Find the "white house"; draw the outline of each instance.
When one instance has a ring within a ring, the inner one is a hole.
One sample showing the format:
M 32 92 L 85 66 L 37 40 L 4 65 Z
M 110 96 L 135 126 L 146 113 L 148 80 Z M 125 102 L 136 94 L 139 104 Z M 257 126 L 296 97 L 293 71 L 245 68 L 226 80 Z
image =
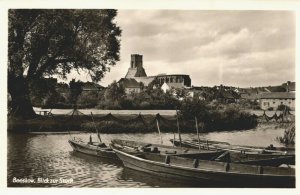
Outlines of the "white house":
M 273 108 L 273 110 L 275 110 L 277 109 L 279 105 L 285 105 L 292 109 L 293 110 L 295 110 L 295 93 L 287 92 L 271 92 L 269 93 L 262 93 L 260 97 L 260 105 L 261 109 L 266 110 L 270 109 L 268 108 Z
M 166 92 L 167 91 L 171 89 L 169 85 L 165 82 L 164 84 L 163 82 L 163 86 L 162 84 L 161 88 L 164 92 L 165 94 Z

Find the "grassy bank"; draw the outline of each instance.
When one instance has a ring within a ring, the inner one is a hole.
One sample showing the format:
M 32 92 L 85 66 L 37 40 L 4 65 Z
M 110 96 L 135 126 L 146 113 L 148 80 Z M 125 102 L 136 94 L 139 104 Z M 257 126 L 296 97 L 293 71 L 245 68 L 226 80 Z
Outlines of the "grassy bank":
M 91 117 L 86 115 L 78 116 L 56 115 L 54 118 L 41 116 L 32 120 L 22 120 L 14 118 L 8 119 L 8 132 L 63 132 L 72 131 L 95 132 L 97 128 L 102 133 L 144 133 L 157 131 L 157 124 L 156 119 L 158 119 L 161 132 L 170 132 L 177 131 L 177 122 L 175 116 L 157 115 L 112 115 L 95 115 L 93 123 Z M 207 132 L 211 131 L 234 130 L 248 129 L 255 128 L 257 124 L 256 118 L 246 118 L 242 115 L 231 119 L 218 116 L 210 122 L 203 125 L 199 122 L 199 130 Z M 179 119 L 180 132 L 195 132 L 195 121 L 191 120 L 190 121 Z

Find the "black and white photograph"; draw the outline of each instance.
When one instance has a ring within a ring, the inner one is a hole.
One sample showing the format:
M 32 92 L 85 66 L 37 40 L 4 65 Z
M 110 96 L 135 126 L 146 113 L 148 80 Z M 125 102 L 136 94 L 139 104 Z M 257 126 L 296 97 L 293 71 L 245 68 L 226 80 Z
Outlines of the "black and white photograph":
M 66 8 L 7 7 L 6 12 L 6 56 L 5 67 L 7 87 L 3 89 L 6 99 L 1 100 L 7 107 L 3 108 L 7 123 L 6 144 L 7 151 L 6 162 L 6 188 L 12 188 L 208 188 L 237 188 L 296 189 L 296 125 L 296 11 L 291 9 L 278 10 L 250 9 L 172 9 L 147 7 L 131 9 L 110 7 Z

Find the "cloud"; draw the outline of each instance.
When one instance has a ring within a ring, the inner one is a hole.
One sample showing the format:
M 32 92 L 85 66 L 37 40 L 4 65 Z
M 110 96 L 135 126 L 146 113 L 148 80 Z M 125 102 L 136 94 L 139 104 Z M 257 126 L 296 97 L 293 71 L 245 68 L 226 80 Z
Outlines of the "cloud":
M 121 61 L 116 64 L 106 76 L 101 83 L 108 84 L 125 76 L 130 63 L 130 55 L 134 53 L 138 53 L 143 55 L 145 68 L 148 75 L 155 75 L 159 73 L 178 73 L 189 74 L 192 79 L 192 84 L 197 85 L 205 85 L 212 86 L 218 84 L 224 84 L 240 86 L 257 86 L 275 84 L 280 84 L 286 81 L 295 79 L 295 13 L 288 11 L 218 11 L 184 10 L 120 10 L 116 21 L 122 30 L 121 45 Z

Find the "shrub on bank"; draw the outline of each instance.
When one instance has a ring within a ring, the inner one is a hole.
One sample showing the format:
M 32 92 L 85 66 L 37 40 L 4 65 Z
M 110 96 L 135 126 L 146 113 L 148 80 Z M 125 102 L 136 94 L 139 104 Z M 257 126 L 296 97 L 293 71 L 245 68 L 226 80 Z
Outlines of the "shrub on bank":
M 206 131 L 207 130 L 234 130 L 249 129 L 253 128 L 257 126 L 257 120 L 255 116 L 245 112 L 236 110 L 229 108 L 231 109 L 227 109 L 224 111 L 214 111 L 210 113 L 210 120 L 205 122 L 204 122 Z
M 154 132 L 158 132 L 157 126 L 156 122 L 151 119 L 145 121 L 145 124 L 141 122 L 126 123 L 115 121 L 111 121 L 91 122 L 87 122 L 82 124 L 80 127 L 86 131 L 97 132 L 97 128 L 100 133 L 141 133 Z M 165 123 L 161 122 L 160 121 L 159 126 L 161 132 L 177 132 L 177 128 L 176 123 Z
M 198 100 L 186 100 L 182 105 L 180 109 L 180 113 L 184 121 L 185 120 L 195 120 L 195 117 L 197 117 L 198 122 L 204 122 L 204 128 L 206 131 L 225 130 L 234 130 L 249 129 L 253 128 L 257 126 L 257 120 L 256 116 L 252 115 L 251 114 L 241 110 L 236 106 L 227 106 L 220 109 L 218 105 L 211 106 L 207 105 L 204 101 Z
M 294 124 L 289 127 L 285 129 L 284 134 L 283 136 L 277 137 L 277 140 L 281 143 L 285 144 L 286 145 L 294 145 L 295 143 L 295 124 Z
M 94 122 L 88 122 L 81 125 L 82 129 L 85 129 L 86 131 L 97 132 L 96 127 L 100 133 L 124 133 L 124 132 L 128 133 L 133 132 L 140 133 L 145 132 L 149 132 L 149 130 L 141 123 L 136 123 L 124 124 L 114 121 L 100 121 L 102 122 L 98 122 L 92 123 Z

